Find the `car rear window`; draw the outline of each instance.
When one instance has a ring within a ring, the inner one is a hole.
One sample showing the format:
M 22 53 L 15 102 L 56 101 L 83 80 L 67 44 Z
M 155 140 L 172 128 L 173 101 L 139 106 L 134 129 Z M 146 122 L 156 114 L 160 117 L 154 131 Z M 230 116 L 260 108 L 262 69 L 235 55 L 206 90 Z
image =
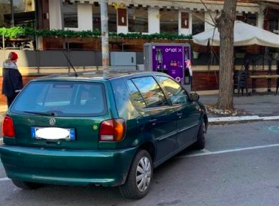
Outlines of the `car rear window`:
M 10 111 L 17 113 L 44 113 L 48 114 L 53 113 L 58 116 L 99 116 L 105 114 L 107 108 L 106 104 L 104 88 L 103 84 L 97 83 L 73 82 L 33 82 L 28 85 L 20 94 L 13 105 Z

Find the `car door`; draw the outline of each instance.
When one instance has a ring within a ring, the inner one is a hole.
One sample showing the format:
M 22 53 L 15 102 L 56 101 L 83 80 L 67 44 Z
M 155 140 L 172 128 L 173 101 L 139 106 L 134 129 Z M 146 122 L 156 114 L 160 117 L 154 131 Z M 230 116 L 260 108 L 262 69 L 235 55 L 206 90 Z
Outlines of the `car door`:
M 199 129 L 201 112 L 200 112 L 198 103 L 190 100 L 186 91 L 177 82 L 170 78 L 165 76 L 158 76 L 157 78 L 161 86 L 166 93 L 169 100 L 172 103 L 174 111 L 177 116 L 177 141 L 178 147 L 185 147 L 195 142 L 196 140 L 198 129 Z
M 145 123 L 145 132 L 152 136 L 155 141 L 156 145 L 156 161 L 163 159 L 169 154 L 173 152 L 176 148 L 177 141 L 176 136 L 176 125 L 177 121 L 174 114 L 174 110 L 168 102 L 163 92 L 156 81 L 151 75 L 146 77 L 141 77 L 132 79 L 128 81 L 129 90 L 134 100 L 132 101 L 136 102 L 142 113 Z

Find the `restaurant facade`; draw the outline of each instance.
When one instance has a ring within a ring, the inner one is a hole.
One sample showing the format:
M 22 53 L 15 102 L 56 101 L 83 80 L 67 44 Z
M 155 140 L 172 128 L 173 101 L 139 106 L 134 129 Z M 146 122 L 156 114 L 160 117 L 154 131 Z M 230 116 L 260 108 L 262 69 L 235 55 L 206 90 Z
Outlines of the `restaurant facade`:
M 165 43 L 187 43 L 191 44 L 194 53 L 197 57 L 192 59 L 193 71 L 193 90 L 198 91 L 217 92 L 219 85 L 219 62 L 218 58 L 219 48 L 202 47 L 193 43 L 190 36 L 214 28 L 213 20 L 223 8 L 223 0 L 174 0 L 170 1 L 164 0 L 144 0 L 140 1 L 130 0 L 107 0 L 109 33 L 125 34 L 126 35 L 137 33 L 145 35 L 160 34 L 169 34 L 189 36 L 189 39 L 142 39 L 138 37 L 137 39 L 129 38 L 117 39 L 111 38 L 109 41 L 111 52 L 133 52 L 137 53 L 137 62 L 140 66 L 143 65 L 143 45 L 150 42 Z M 98 0 L 14 0 L 14 25 L 32 27 L 40 30 L 89 31 L 100 30 L 101 26 L 100 6 Z M 56 51 L 67 49 L 73 53 L 79 55 L 84 52 L 84 62 L 73 59 L 74 64 L 78 69 L 83 68 L 83 69 L 90 68 L 101 69 L 101 42 L 100 38 L 62 38 L 54 36 L 52 37 L 43 37 L 36 39 L 37 42 L 34 49 L 39 51 L 35 55 L 41 55 L 48 59 L 53 51 L 53 62 L 48 61 L 41 58 L 38 65 L 38 60 L 33 64 L 34 59 L 32 56 L 29 63 L 19 62 L 19 66 L 23 68 L 27 80 L 33 78 L 33 74 L 44 74 L 65 71 L 70 71 L 69 64 L 65 61 L 55 64 Z M 255 0 L 239 0 L 237 6 L 236 18 L 247 23 L 270 31 L 278 34 L 279 30 L 279 4 L 274 0 L 261 1 Z M 244 59 L 248 57 L 257 59 L 255 67 L 256 74 L 263 74 L 267 73 L 269 66 L 267 60 L 258 56 L 270 51 L 266 48 L 255 46 L 247 46 L 249 47 L 235 48 L 235 69 L 240 71 L 244 66 Z M 10 0 L 3 0 L 0 4 L 0 27 L 10 27 L 12 21 Z M 258 80 L 257 88 L 266 89 L 267 80 Z M 271 68 L 274 73 L 276 72 L 276 58 L 274 61 Z M 275 87 L 276 81 L 272 80 L 272 86 Z M 94 53 L 94 61 L 89 61 Z M 26 56 L 25 61 L 29 59 L 31 54 Z M 5 55 L 9 51 L 4 51 Z M 60 58 L 64 58 L 62 54 Z

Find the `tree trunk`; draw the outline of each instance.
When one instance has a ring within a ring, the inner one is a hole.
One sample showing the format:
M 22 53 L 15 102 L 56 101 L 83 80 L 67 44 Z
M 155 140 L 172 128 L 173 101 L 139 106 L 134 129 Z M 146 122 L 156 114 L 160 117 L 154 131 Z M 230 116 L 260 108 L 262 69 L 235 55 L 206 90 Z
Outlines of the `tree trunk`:
M 236 17 L 236 8 L 237 0 L 225 0 L 223 9 L 220 15 L 216 20 L 217 26 L 220 33 L 220 58 L 219 81 L 219 96 L 217 105 L 218 109 L 229 110 L 233 109 L 233 78 L 234 56 L 234 45 L 233 47 L 234 41 L 234 24 Z

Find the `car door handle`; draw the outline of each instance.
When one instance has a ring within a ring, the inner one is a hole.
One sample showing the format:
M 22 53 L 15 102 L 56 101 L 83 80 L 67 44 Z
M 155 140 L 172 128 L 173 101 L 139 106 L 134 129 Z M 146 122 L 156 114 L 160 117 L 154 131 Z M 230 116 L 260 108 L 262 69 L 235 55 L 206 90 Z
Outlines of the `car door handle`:
M 157 120 L 158 119 L 150 119 L 148 122 L 152 124 L 154 126 L 156 124 Z
M 179 113 L 178 111 L 177 116 L 182 116 L 184 114 L 180 112 Z

